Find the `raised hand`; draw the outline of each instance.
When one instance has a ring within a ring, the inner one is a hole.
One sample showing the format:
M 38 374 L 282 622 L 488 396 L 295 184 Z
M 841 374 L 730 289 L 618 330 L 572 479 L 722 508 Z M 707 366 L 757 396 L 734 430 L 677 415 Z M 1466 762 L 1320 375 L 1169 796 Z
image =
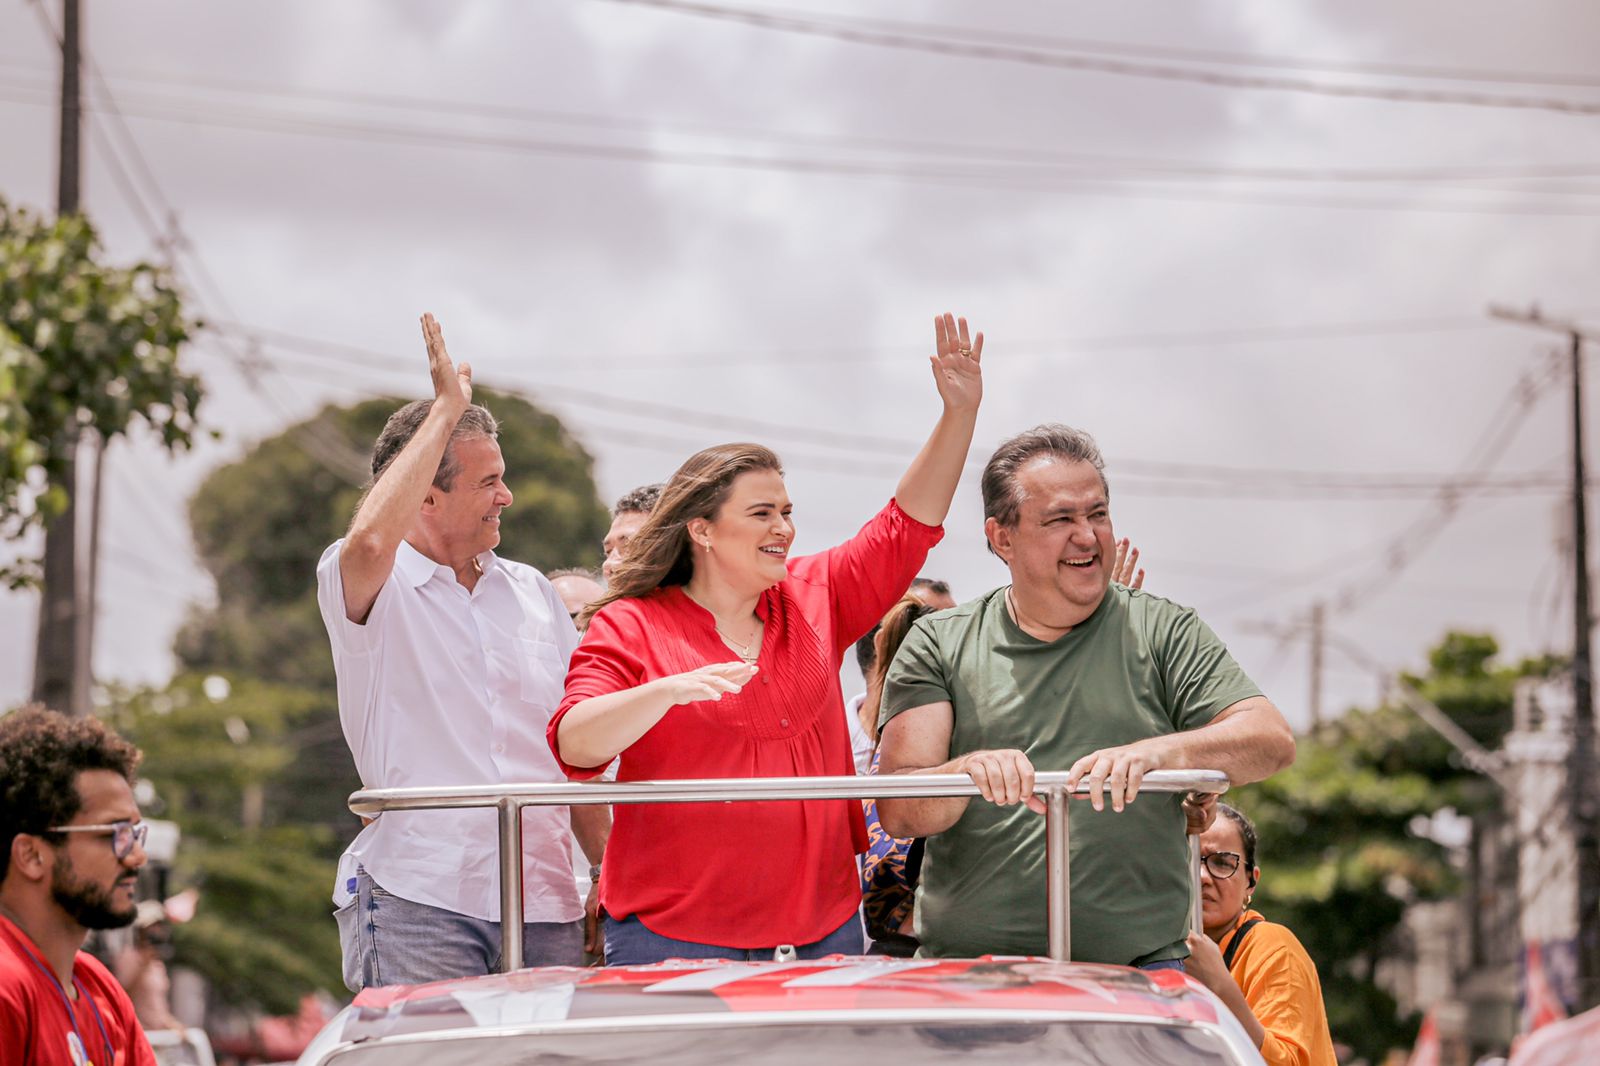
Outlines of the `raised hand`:
M 447 351 L 441 328 L 431 313 L 424 313 L 420 320 L 426 344 L 436 403 L 442 403 L 463 413 L 471 403 L 472 391 L 472 373 L 470 364 L 463 362 L 457 367 L 453 365 Z
M 671 701 L 669 707 L 705 700 L 718 701 L 725 694 L 737 693 L 756 675 L 756 664 L 741 662 L 720 662 L 665 678 L 659 682 Z
M 981 358 L 984 338 L 981 331 L 970 341 L 967 321 L 947 313 L 935 318 L 936 352 L 930 359 L 938 391 L 948 410 L 976 410 L 982 398 Z
M 1118 541 L 1112 573 L 1112 581 L 1131 589 L 1141 589 L 1146 572 L 1141 568 L 1136 569 L 1140 553 L 1136 546 L 1132 546 L 1129 538 L 1123 538 Z

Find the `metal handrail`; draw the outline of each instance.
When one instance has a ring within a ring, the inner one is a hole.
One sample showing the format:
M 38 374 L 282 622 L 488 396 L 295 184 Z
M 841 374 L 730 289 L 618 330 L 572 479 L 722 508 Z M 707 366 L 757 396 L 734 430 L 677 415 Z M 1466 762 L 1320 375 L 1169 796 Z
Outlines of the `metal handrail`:
M 493 807 L 499 811 L 499 857 L 502 928 L 502 971 L 521 969 L 524 927 L 521 810 L 528 806 L 555 806 L 707 802 L 755 802 L 842 799 L 930 798 L 980 795 L 978 788 L 966 774 L 900 774 L 878 776 L 713 779 L 622 782 L 517 783 L 501 785 L 362 789 L 349 796 L 350 811 L 369 818 L 391 811 L 479 808 Z M 1034 795 L 1045 798 L 1045 818 L 1049 957 L 1063 961 L 1070 959 L 1070 865 L 1067 799 L 1088 797 L 1092 791 L 1086 779 L 1069 790 L 1067 772 L 1042 772 L 1035 775 Z M 1224 793 L 1230 788 L 1227 774 L 1216 770 L 1157 770 L 1145 774 L 1139 793 Z M 1200 856 L 1197 837 L 1189 837 L 1192 877 L 1191 928 L 1201 929 L 1199 880 Z

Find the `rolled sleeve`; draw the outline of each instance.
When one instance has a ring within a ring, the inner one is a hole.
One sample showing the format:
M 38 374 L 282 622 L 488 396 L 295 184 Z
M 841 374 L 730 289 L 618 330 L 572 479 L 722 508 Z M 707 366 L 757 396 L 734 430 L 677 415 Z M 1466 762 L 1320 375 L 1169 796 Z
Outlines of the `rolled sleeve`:
M 879 732 L 897 715 L 912 709 L 942 702 L 953 702 L 945 666 L 936 635 L 925 618 L 914 624 L 888 668 L 879 715 Z
M 569 711 L 581 701 L 636 687 L 645 681 L 645 666 L 637 651 L 646 638 L 625 602 L 619 601 L 598 612 L 572 654 L 561 703 L 547 725 L 547 740 L 553 755 L 563 773 L 571 780 L 588 780 L 599 776 L 608 768 L 605 764 L 594 767 L 574 766 L 561 758 L 558 740 L 559 725 Z
M 339 560 L 344 542 L 341 538 L 325 550 L 316 568 L 318 604 L 330 640 L 339 651 L 347 655 L 362 655 L 370 652 L 377 642 L 378 627 L 373 623 L 392 597 L 387 595 L 390 585 L 398 579 L 392 571 L 377 597 L 365 623 L 356 623 L 350 620 L 346 612 L 342 576 Z

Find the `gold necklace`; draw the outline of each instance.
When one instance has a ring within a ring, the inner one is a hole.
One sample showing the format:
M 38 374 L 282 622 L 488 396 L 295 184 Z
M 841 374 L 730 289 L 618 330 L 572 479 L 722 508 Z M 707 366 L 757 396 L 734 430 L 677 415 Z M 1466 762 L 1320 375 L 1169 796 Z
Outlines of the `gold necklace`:
M 689 592 L 688 587 L 683 586 L 684 595 L 710 615 L 713 621 L 713 628 L 723 642 L 736 652 L 740 659 L 747 663 L 755 663 L 760 655 L 758 641 L 762 631 L 762 624 L 758 619 L 757 627 L 748 640 L 741 642 L 724 631 L 718 622 L 715 612 L 701 602 Z M 756 650 L 753 654 L 750 650 L 752 644 L 757 644 Z
M 725 632 L 714 623 L 714 628 L 725 644 L 729 645 L 745 663 L 754 663 L 759 656 L 759 645 L 754 653 L 749 652 L 750 646 L 756 642 L 759 635 L 759 629 L 747 642 L 740 642 Z

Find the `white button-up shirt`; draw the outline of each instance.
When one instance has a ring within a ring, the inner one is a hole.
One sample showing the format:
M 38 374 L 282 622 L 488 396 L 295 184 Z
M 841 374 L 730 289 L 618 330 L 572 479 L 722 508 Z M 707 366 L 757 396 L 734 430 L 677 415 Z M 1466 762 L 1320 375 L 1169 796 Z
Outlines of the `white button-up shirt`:
M 863 692 L 849 699 L 845 706 L 846 722 L 852 749 L 852 754 L 857 775 L 864 776 L 870 772 L 872 758 L 875 747 L 873 740 L 868 736 L 861 722 L 859 713 L 867 698 L 867 693 Z
M 538 570 L 485 552 L 477 558 L 483 572 L 470 593 L 450 570 L 404 543 L 364 625 L 346 618 L 339 559 L 342 540 L 326 549 L 317 567 L 319 606 L 333 646 L 341 724 L 365 788 L 566 781 L 547 745 L 546 726 L 562 696 L 565 671 L 578 636 L 556 591 Z M 363 830 L 341 859 L 333 900 L 340 906 L 350 901 L 358 863 L 386 890 L 402 898 L 490 921 L 500 920 L 496 810 L 389 811 Z M 563 807 L 528 807 L 522 812 L 525 919 L 531 922 L 571 922 L 583 916 L 572 869 L 569 810 Z

